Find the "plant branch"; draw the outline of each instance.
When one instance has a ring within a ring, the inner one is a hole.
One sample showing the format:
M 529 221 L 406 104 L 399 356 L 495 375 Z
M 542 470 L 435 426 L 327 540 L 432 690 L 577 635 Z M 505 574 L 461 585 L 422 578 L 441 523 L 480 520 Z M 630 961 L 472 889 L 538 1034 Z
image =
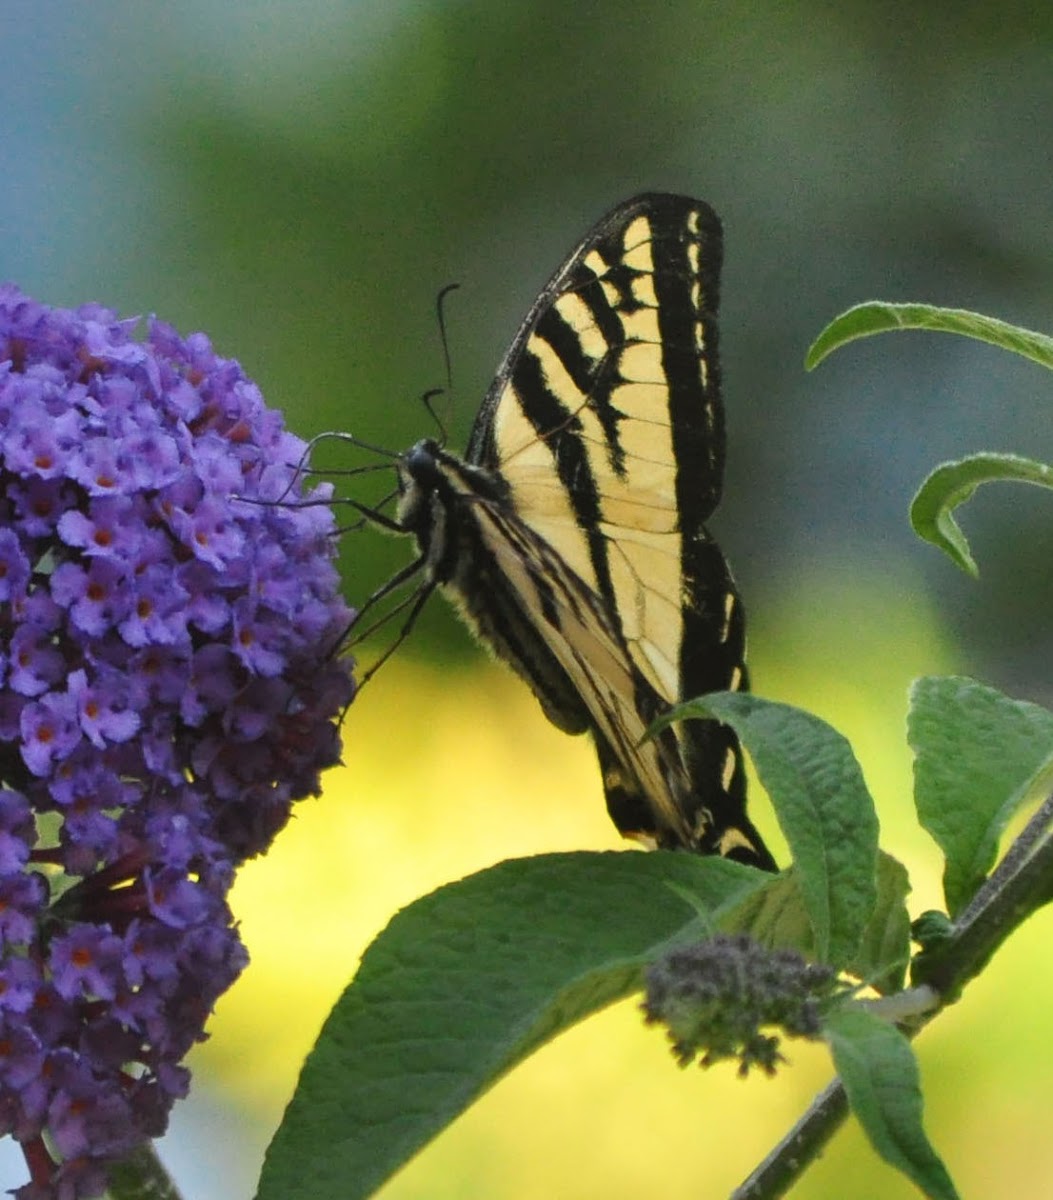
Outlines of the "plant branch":
M 941 993 L 946 1004 L 955 1000 L 963 987 L 980 972 L 997 949 L 1035 910 L 1049 901 L 1053 892 L 1053 839 L 1048 834 L 1053 817 L 1053 799 L 1052 795 L 1043 802 L 995 869 L 953 924 L 951 934 L 946 941 L 924 951 L 915 959 L 912 974 L 914 983 L 927 983 Z
M 920 993 L 932 989 L 938 999 L 934 1007 L 909 1017 L 900 1027 L 910 1039 L 959 996 L 964 986 L 984 968 L 997 949 L 1029 916 L 1053 897 L 1053 838 L 1048 834 L 1053 820 L 1053 795 L 1046 799 L 953 925 L 948 939 L 922 951 L 913 962 L 911 992 Z M 822 1091 L 790 1131 L 732 1195 L 732 1200 L 771 1200 L 784 1195 L 826 1145 L 850 1111 L 841 1081 L 836 1078 Z
M 835 1079 L 819 1094 L 793 1128 L 732 1194 L 730 1200 L 766 1200 L 784 1195 L 812 1161 L 817 1157 L 841 1125 L 848 1112 L 847 1098 L 839 1079 Z

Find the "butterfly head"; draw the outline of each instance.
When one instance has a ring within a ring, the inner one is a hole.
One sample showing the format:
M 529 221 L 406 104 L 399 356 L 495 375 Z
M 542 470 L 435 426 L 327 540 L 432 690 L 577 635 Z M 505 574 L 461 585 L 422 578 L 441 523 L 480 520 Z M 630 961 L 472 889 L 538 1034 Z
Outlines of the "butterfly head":
M 404 492 L 414 485 L 427 490 L 433 490 L 440 485 L 441 473 L 440 459 L 443 452 L 438 442 L 432 438 L 426 438 L 419 441 L 401 456 L 399 462 L 400 481 Z
M 436 499 L 443 490 L 443 475 L 440 459 L 442 452 L 437 442 L 429 438 L 418 442 L 401 456 L 398 463 L 399 498 L 396 519 L 405 531 L 413 534 L 425 552 L 432 537 L 436 513 Z

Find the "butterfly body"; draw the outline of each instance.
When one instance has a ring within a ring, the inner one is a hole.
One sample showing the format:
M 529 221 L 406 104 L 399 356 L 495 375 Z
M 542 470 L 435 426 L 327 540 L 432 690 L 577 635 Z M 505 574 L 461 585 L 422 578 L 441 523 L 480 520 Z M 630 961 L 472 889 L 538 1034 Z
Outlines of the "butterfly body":
M 706 205 L 683 197 L 648 193 L 621 205 L 594 227 L 542 291 L 518 333 L 481 408 L 463 459 L 431 440 L 421 441 L 400 458 L 397 528 L 415 536 L 426 581 L 451 595 L 480 639 L 531 686 L 549 719 L 567 733 L 591 732 L 598 753 L 609 812 L 622 833 L 654 845 L 725 854 L 772 870 L 774 863 L 745 813 L 745 782 L 738 743 L 732 730 L 714 721 L 687 721 L 645 741 L 647 726 L 679 701 L 711 691 L 745 686 L 743 613 L 727 563 L 703 524 L 720 499 L 724 446 L 715 325 L 721 246 L 719 221 Z

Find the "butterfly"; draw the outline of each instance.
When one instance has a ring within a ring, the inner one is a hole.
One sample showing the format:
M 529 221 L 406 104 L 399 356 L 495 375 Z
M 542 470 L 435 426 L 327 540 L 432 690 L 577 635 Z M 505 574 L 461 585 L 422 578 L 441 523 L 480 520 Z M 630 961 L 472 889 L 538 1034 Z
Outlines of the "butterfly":
M 678 702 L 712 691 L 746 687 L 744 613 L 728 565 L 704 524 L 721 498 L 725 440 L 717 346 L 717 312 L 722 243 L 720 220 L 706 203 L 677 195 L 649 193 L 622 202 L 595 225 L 554 274 L 529 310 L 482 404 L 463 458 L 429 437 L 398 457 L 397 515 L 380 523 L 416 539 L 419 555 L 380 591 L 420 578 L 410 621 L 436 587 L 451 597 L 480 640 L 529 684 L 550 721 L 569 734 L 590 733 L 596 748 L 609 812 L 619 831 L 650 846 L 719 854 L 769 870 L 776 865 L 746 813 L 742 752 L 732 729 L 712 719 L 677 723 L 646 740 L 648 726 Z

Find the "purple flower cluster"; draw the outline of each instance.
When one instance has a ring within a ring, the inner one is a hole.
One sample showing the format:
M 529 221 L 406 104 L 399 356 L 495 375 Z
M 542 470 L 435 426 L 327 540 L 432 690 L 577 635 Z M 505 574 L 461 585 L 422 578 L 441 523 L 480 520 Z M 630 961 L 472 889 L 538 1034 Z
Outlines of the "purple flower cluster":
M 318 791 L 319 772 L 339 759 L 337 721 L 351 694 L 349 662 L 334 652 L 351 615 L 339 597 L 327 490 L 304 494 L 297 469 L 305 450 L 234 361 L 218 358 L 203 334 L 182 339 L 168 326 L 152 320 L 144 341 L 107 309 L 50 310 L 8 285 L 0 286 L 0 1135 L 12 1134 L 23 1147 L 31 1181 L 14 1192 L 20 1200 L 69 1200 L 101 1193 L 108 1161 L 163 1133 L 171 1105 L 189 1086 L 182 1062 L 215 1002 L 247 962 L 225 898 L 237 863 L 265 848 L 288 819 L 291 802 Z

